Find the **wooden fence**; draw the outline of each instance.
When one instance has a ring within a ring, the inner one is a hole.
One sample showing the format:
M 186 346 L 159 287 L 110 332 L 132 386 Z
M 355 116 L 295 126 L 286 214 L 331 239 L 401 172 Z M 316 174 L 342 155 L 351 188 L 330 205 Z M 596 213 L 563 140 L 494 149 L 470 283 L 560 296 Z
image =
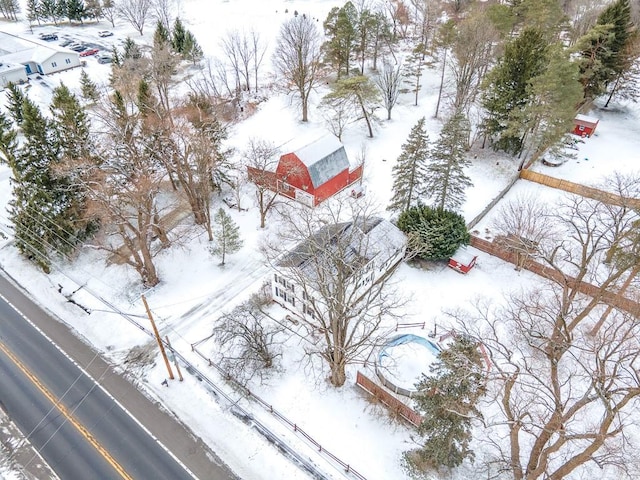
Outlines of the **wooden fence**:
M 586 186 L 549 176 L 541 173 L 524 169 L 520 171 L 520 178 L 551 187 L 579 195 L 609 204 L 621 206 L 625 206 L 636 209 L 640 209 L 640 199 L 624 197 L 613 193 Z
M 382 387 L 367 377 L 358 370 L 356 384 L 364 390 L 378 399 L 391 410 L 415 426 L 419 426 L 422 421 L 421 415 L 416 412 L 403 402 L 398 399 L 388 392 Z
M 578 282 L 573 278 L 568 276 L 564 276 L 559 272 L 532 259 L 527 259 L 521 266 L 526 269 L 541 276 L 552 280 L 560 284 L 567 282 L 573 288 L 577 283 L 577 287 L 580 292 L 591 297 L 598 298 L 603 302 L 614 307 L 636 316 L 640 316 L 640 303 L 627 298 L 610 291 L 603 291 L 596 286 L 585 282 Z M 512 252 L 498 244 L 471 235 L 471 246 L 516 265 L 518 264 L 518 257 L 516 252 Z

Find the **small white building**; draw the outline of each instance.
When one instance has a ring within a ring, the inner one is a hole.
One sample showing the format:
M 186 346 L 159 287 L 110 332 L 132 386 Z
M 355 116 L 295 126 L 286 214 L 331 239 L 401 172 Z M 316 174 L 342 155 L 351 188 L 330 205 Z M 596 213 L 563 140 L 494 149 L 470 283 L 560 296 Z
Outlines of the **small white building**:
M 0 63 L 0 88 L 4 88 L 10 83 L 19 84 L 27 82 L 28 80 L 25 66 L 21 64 Z
M 331 294 L 331 282 L 341 279 L 347 287 L 340 290 L 348 292 L 348 298 L 355 299 L 361 298 L 384 276 L 390 273 L 404 257 L 407 244 L 406 236 L 395 225 L 377 216 L 365 220 L 345 222 L 324 227 L 283 256 L 274 268 L 275 272 L 271 283 L 273 300 L 300 316 L 313 318 Z M 341 274 L 335 274 L 338 268 L 342 269 Z
M 58 46 L 37 40 L 28 39 L 9 34 L 5 32 L 0 32 L 0 63 L 7 64 L 21 64 L 27 75 L 39 73 L 44 75 L 54 73 L 76 67 L 80 65 L 80 58 L 78 53 Z

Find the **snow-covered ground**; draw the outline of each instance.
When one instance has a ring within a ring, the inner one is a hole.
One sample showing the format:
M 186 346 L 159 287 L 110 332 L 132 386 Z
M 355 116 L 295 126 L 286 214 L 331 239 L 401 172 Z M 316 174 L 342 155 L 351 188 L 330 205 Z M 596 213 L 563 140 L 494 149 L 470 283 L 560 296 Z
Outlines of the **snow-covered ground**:
M 324 470 L 332 478 L 342 478 L 345 474 L 259 406 L 241 397 L 203 360 L 191 351 L 191 345 L 209 336 L 217 318 L 258 290 L 268 272 L 257 247 L 274 226 L 259 230 L 259 215 L 250 191 L 243 200 L 247 211 L 227 210 L 240 227 L 245 243 L 241 251 L 231 256 L 223 268 L 208 252 L 206 236 L 187 221 L 178 227 L 185 240 L 182 245 L 163 252 L 156 258 L 162 283 L 150 291 L 142 292 L 137 274 L 125 266 L 109 265 L 105 253 L 85 248 L 73 262 L 59 262 L 51 275 L 43 275 L 18 255 L 10 242 L 0 242 L 0 265 L 36 296 L 38 301 L 74 328 L 76 333 L 125 370 L 122 362 L 132 347 L 149 344 L 150 338 L 106 305 L 105 301 L 145 325 L 145 314 L 139 295 L 145 293 L 163 335 L 168 335 L 174 347 L 227 392 L 230 397 Z M 256 393 L 326 448 L 371 480 L 409 478 L 401 465 L 402 453 L 412 447 L 413 430 L 393 420 L 354 385 L 357 366 L 349 367 L 347 384 L 339 390 L 327 385 L 324 372 L 306 360 L 302 338 L 292 334 L 284 346 L 280 367 L 263 383 L 252 382 L 250 386 Z M 198 379 L 187 373 L 183 383 L 171 382 L 169 388 L 160 386 L 166 375 L 162 362 L 129 370 L 128 374 L 139 379 L 140 385 L 188 424 L 244 479 L 304 479 L 309 477 L 249 427 L 234 417 L 225 403 L 218 403 Z M 403 264 L 394 275 L 394 281 L 409 300 L 403 322 L 427 323 L 425 329 L 414 331 L 421 336 L 435 328 L 446 332 L 448 319 L 442 312 L 484 296 L 498 303 L 509 291 L 534 288 L 540 279 L 528 272 L 516 272 L 513 266 L 480 252 L 477 266 L 466 276 L 439 264 L 423 270 Z M 431 140 L 436 139 L 442 123 L 433 117 L 440 73 L 431 70 L 425 77 L 418 107 L 413 106 L 413 94 L 402 95 L 391 120 L 376 122 L 374 139 L 368 139 L 362 125 L 351 126 L 342 139 L 351 159 L 366 151 L 364 182 L 367 198 L 377 204 L 382 216 L 391 194 L 391 169 L 412 126 L 424 115 Z M 219 55 L 219 38 L 232 28 L 257 29 L 272 49 L 280 23 L 296 10 L 322 20 L 337 1 L 183 0 L 179 12 L 208 55 Z M 640 146 L 640 115 L 638 109 L 627 106 L 615 110 L 590 112 L 601 120 L 596 135 L 579 146 L 578 159 L 556 168 L 536 166 L 541 172 L 594 186 L 613 171 L 638 171 Z M 242 151 L 249 138 L 266 138 L 279 145 L 298 137 L 314 138 L 327 132 L 315 107 L 322 95 L 322 88 L 313 96 L 309 124 L 301 124 L 295 100 L 272 91 L 254 115 L 230 128 L 228 145 Z M 475 217 L 507 184 L 516 171 L 517 161 L 480 149 L 468 173 L 474 182 L 462 210 L 468 221 Z M 59 81 L 78 89 L 79 69 L 32 82 L 29 95 L 46 105 L 52 89 Z M 519 181 L 509 195 L 522 191 L 554 202 L 563 193 L 529 182 Z M 88 37 L 111 26 L 103 22 L 97 25 L 54 29 Z M 10 198 L 9 171 L 0 165 L 0 205 L 6 205 Z M 95 79 L 105 83 L 109 69 L 90 58 L 86 71 Z M 128 25 L 119 22 L 109 42 L 120 42 L 127 34 L 139 38 Z M 74 300 L 91 310 L 90 316 L 57 293 L 60 284 L 65 295 L 75 291 Z M 197 347 L 206 356 L 215 356 L 215 344 L 208 340 Z M 8 223 L 4 207 L 0 209 L 0 228 Z M 488 219 L 476 228 L 490 236 Z M 4 25 L 28 36 L 24 25 Z M 283 320 L 285 313 L 275 308 L 273 314 Z M 148 41 L 154 28 L 148 26 L 144 38 Z M 384 325 L 390 332 L 396 323 Z M 215 199 L 214 210 L 223 204 Z

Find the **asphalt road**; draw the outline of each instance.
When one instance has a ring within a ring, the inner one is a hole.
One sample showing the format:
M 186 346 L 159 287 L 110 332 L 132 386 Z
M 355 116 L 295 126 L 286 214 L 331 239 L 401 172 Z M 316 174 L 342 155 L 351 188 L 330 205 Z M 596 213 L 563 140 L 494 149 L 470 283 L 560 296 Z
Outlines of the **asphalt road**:
M 43 329 L 53 341 L 67 343 L 75 358 L 93 376 L 101 381 L 115 398 L 137 417 L 136 411 L 143 415 L 142 422 L 160 440 L 194 473 L 188 471 L 86 374 L 0 297 L 0 405 L 15 422 L 61 479 L 190 479 L 194 478 L 228 480 L 237 478 L 199 441 L 174 420 L 138 392 L 127 382 L 116 374 L 85 345 L 76 339 L 62 326 L 34 304 L 0 275 L 0 293 Z

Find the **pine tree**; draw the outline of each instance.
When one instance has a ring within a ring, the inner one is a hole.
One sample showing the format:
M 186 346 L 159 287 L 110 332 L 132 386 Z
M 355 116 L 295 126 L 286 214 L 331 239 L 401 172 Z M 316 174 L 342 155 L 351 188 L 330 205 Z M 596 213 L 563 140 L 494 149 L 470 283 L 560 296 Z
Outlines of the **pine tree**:
M 21 88 L 11 82 L 6 86 L 7 108 L 14 122 L 19 126 L 22 124 L 23 118 L 23 103 L 25 99 L 25 96 Z
M 153 39 L 154 47 L 158 48 L 167 45 L 169 45 L 171 40 L 169 32 L 162 21 L 158 19 L 156 26 Z
M 336 7 L 332 8 L 323 24 L 327 40 L 323 46 L 325 54 L 326 61 L 334 66 L 336 69 L 338 79 L 340 79 L 343 72 L 346 76 L 350 76 L 350 60 L 356 48 L 358 15 L 356 9 L 351 1 L 347 1 L 341 8 Z
M 56 136 L 56 142 L 61 150 L 61 160 L 75 160 L 90 161 L 94 154 L 94 145 L 91 134 L 89 118 L 77 98 L 63 82 L 54 90 L 50 107 L 53 120 L 54 131 Z
M 0 164 L 3 163 L 7 164 L 11 168 L 15 163 L 15 159 L 18 149 L 17 132 L 14 128 L 12 121 L 7 116 L 4 112 L 0 112 Z
M 171 39 L 171 43 L 174 51 L 179 53 L 183 53 L 184 49 L 185 40 L 186 34 L 186 30 L 183 24 L 178 17 L 174 22 Z
M 427 181 L 426 192 L 433 200 L 435 208 L 451 210 L 458 210 L 465 198 L 465 188 L 472 185 L 470 178 L 465 175 L 464 168 L 470 166 L 470 162 L 466 157 L 466 153 L 470 126 L 468 121 L 462 113 L 457 113 L 443 126 L 440 136 L 431 152 L 430 161 L 426 168 Z
M 485 80 L 485 89 L 482 101 L 488 115 L 483 124 L 485 134 L 494 139 L 493 148 L 497 150 L 502 150 L 512 154 L 519 154 L 523 148 L 523 137 L 525 132 L 518 128 L 519 116 L 521 111 L 530 99 L 531 94 L 528 88 L 531 79 L 543 72 L 546 60 L 548 44 L 545 40 L 544 35 L 538 29 L 526 28 L 520 35 L 506 44 L 504 54 L 496 66 L 490 71 Z
M 356 112 L 356 116 L 365 120 L 368 132 L 370 138 L 373 138 L 372 124 L 373 120 L 372 115 L 380 100 L 379 92 L 375 85 L 367 76 L 352 76 L 337 81 L 332 87 L 332 91 L 324 98 L 328 101 L 342 99 L 350 103 Z
M 123 48 L 122 60 L 130 59 L 137 60 L 142 58 L 142 51 L 139 45 L 130 37 L 126 37 Z
M 85 15 L 85 5 L 83 0 L 66 0 L 65 9 L 66 15 L 70 22 L 79 21 L 83 24 L 83 19 Z
M 426 47 L 420 42 L 413 50 L 411 54 L 407 57 L 403 73 L 413 92 L 415 97 L 414 104 L 416 107 L 418 104 L 418 95 L 422 86 L 420 82 L 423 68 L 426 66 Z
M 240 236 L 239 229 L 231 217 L 221 208 L 220 208 L 214 216 L 214 223 L 213 227 L 214 233 L 214 237 L 213 244 L 210 248 L 210 254 L 221 257 L 221 265 L 225 265 L 225 258 L 227 254 L 231 254 L 236 252 L 242 247 L 243 242 Z
M 81 88 L 81 92 L 82 96 L 86 101 L 95 103 L 99 100 L 100 96 L 97 86 L 91 79 L 84 69 L 81 72 L 80 82 Z
M 392 171 L 394 181 L 392 189 L 393 195 L 388 210 L 396 212 L 401 212 L 419 203 L 421 196 L 425 195 L 426 168 L 426 162 L 429 155 L 429 139 L 425 127 L 425 117 L 422 117 L 411 130 L 406 142 L 402 147 L 402 151 Z
M 438 361 L 431 365 L 429 375 L 423 375 L 417 386 L 419 393 L 414 398 L 424 419 L 418 429 L 418 433 L 425 436 L 424 445 L 415 452 L 422 460 L 421 464 L 425 464 L 433 468 L 445 467 L 452 468 L 460 465 L 465 458 L 473 457 L 473 453 L 470 449 L 472 419 L 482 417 L 476 406 L 478 401 L 486 392 L 482 358 L 477 341 L 465 335 L 460 335 L 454 339 L 451 345 L 440 353 Z
M 581 82 L 583 86 L 585 98 L 590 99 L 596 98 L 606 92 L 607 86 L 619 76 L 629 65 L 626 55 L 630 43 L 634 41 L 635 30 L 631 17 L 631 10 L 629 0 L 617 0 L 606 7 L 599 16 L 596 24 L 577 43 L 582 53 L 581 72 Z
M 203 58 L 203 52 L 194 35 L 190 31 L 186 31 L 185 40 L 182 55 L 185 60 L 191 61 L 194 65 Z
M 27 14 L 27 18 L 31 26 L 33 21 L 37 21 L 40 26 L 41 14 L 41 9 L 40 0 L 27 0 L 26 6 Z

